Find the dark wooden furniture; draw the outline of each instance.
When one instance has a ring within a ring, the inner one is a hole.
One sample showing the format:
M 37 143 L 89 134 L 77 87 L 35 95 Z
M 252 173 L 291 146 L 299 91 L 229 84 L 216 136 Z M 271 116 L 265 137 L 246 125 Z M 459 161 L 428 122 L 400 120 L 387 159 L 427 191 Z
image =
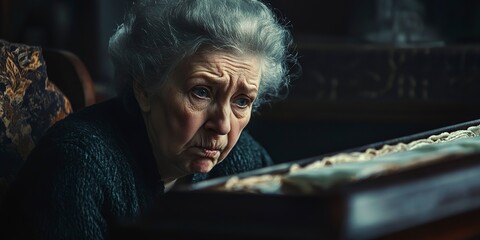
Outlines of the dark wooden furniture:
M 69 51 L 54 49 L 43 49 L 43 55 L 47 65 L 47 71 L 49 79 L 52 82 L 68 97 L 74 111 L 77 111 L 96 102 L 95 97 L 95 92 L 92 79 L 87 68 L 78 56 Z
M 293 195 L 255 194 L 216 192 L 210 189 L 225 182 L 228 178 L 213 179 L 176 191 L 168 193 L 158 201 L 158 207 L 136 223 L 123 222 L 111 231 L 114 238 L 124 237 L 138 237 L 144 239 L 152 239 L 160 237 L 167 239 L 374 239 L 378 238 L 393 239 L 466 239 L 480 236 L 480 166 L 480 153 L 462 156 L 456 156 L 424 166 L 374 178 L 370 178 L 341 185 L 313 195 Z M 457 130 L 480 124 L 480 119 L 452 126 L 358 148 L 350 151 L 358 151 L 363 149 L 401 142 L 408 142 L 435 134 Z M 292 163 L 286 163 L 238 175 L 240 177 L 259 175 L 265 173 L 284 173 Z M 304 165 L 322 157 L 318 156 L 295 162 Z

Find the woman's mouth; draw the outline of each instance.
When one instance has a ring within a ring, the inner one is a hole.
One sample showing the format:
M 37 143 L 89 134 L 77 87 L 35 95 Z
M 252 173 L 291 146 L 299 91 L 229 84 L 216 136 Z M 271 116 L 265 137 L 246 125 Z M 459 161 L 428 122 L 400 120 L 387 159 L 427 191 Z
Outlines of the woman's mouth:
M 221 149 L 220 148 L 216 148 L 200 146 L 196 146 L 192 148 L 191 149 L 195 155 L 205 158 L 212 159 L 217 159 L 219 158 L 221 153 Z
M 189 168 L 192 173 L 200 173 L 198 172 L 204 173 L 209 172 L 218 162 L 221 154 L 222 148 L 216 148 L 201 146 L 195 146 L 190 148 L 190 152 L 192 157 L 189 162 Z
M 219 155 L 220 154 L 220 150 L 218 149 L 203 148 L 203 153 L 205 157 L 210 158 L 217 158 Z

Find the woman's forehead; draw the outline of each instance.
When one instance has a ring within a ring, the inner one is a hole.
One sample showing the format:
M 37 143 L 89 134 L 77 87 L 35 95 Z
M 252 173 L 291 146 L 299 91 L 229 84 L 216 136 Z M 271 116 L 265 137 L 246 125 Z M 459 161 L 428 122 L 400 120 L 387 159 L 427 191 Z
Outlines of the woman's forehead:
M 233 76 L 240 75 L 249 79 L 260 79 L 260 61 L 259 57 L 251 54 L 236 54 L 228 52 L 218 51 L 202 51 L 186 59 L 183 70 L 188 74 L 193 74 L 205 72 L 222 77 L 226 74 L 233 75 Z

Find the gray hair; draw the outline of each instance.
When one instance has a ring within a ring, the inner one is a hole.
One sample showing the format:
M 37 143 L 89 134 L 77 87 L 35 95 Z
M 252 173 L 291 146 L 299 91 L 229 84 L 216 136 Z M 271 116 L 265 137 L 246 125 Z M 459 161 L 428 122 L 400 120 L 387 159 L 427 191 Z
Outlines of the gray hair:
M 254 104 L 254 110 L 261 104 L 281 97 L 283 89 L 287 89 L 290 78 L 290 67 L 297 64 L 295 55 L 288 53 L 292 42 L 290 33 L 286 27 L 282 25 L 266 5 L 257 0 L 166 0 L 148 1 L 144 0 L 133 5 L 131 12 L 126 15 L 125 22 L 118 27 L 114 35 L 110 38 L 109 51 L 114 65 L 116 77 L 128 82 L 136 79 L 147 89 L 151 89 L 162 84 L 164 80 L 181 60 L 196 53 L 200 47 L 208 46 L 218 50 L 242 53 L 252 53 L 261 58 L 261 78 L 258 97 Z

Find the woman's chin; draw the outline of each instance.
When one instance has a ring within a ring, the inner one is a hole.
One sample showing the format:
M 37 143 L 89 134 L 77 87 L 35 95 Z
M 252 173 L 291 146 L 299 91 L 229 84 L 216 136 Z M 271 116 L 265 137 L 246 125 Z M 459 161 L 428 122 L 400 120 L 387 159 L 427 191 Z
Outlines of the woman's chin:
M 189 169 L 191 173 L 207 173 L 214 167 L 214 163 L 212 159 L 204 158 L 200 158 L 202 159 L 196 159 L 191 161 L 189 165 Z

